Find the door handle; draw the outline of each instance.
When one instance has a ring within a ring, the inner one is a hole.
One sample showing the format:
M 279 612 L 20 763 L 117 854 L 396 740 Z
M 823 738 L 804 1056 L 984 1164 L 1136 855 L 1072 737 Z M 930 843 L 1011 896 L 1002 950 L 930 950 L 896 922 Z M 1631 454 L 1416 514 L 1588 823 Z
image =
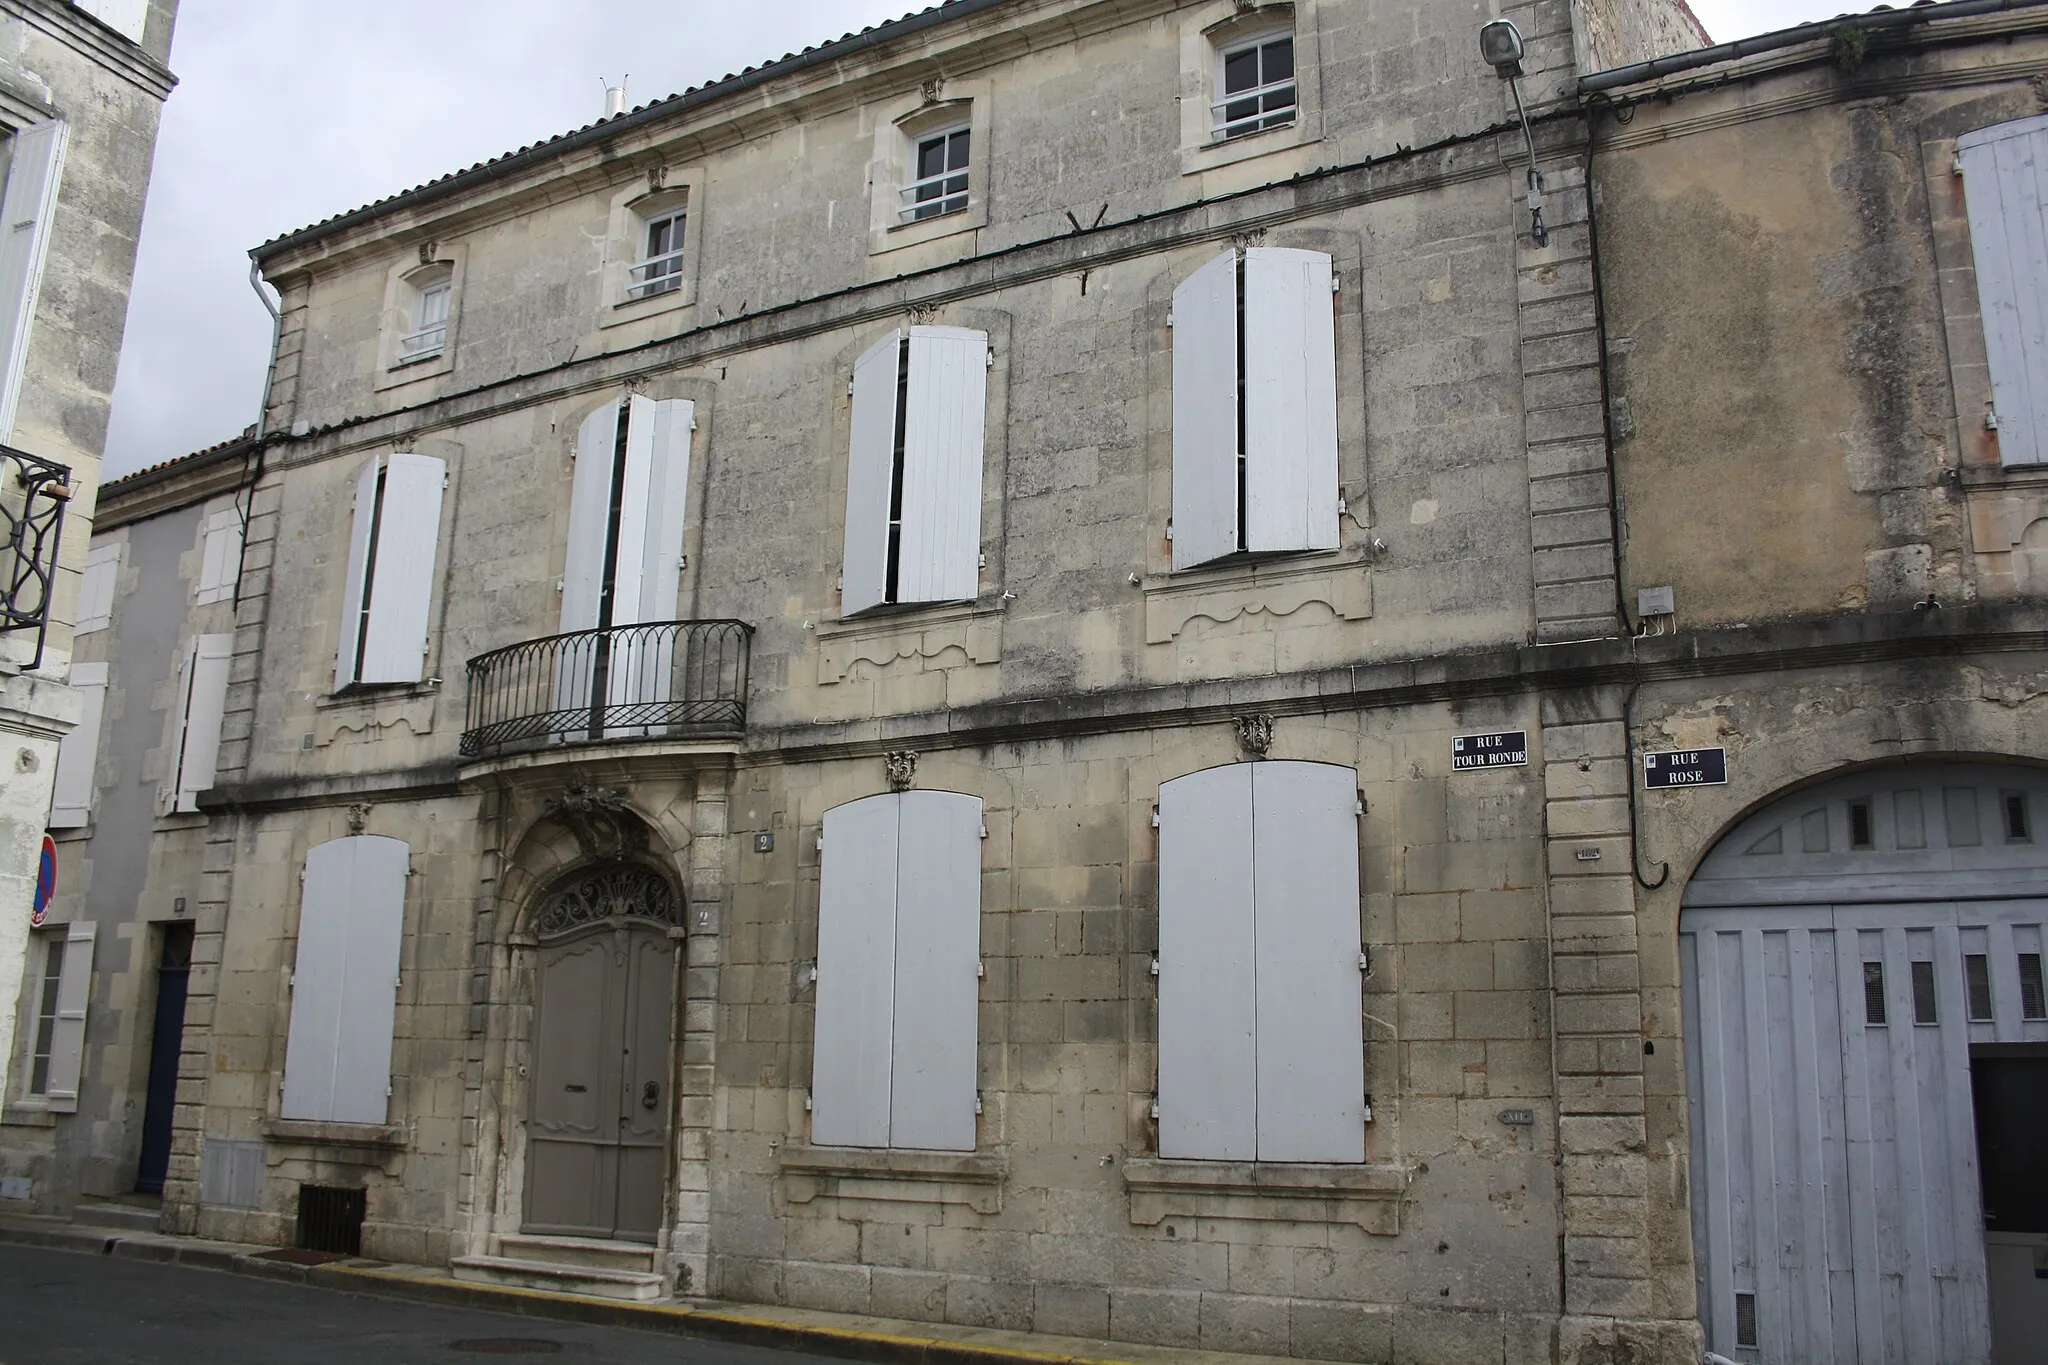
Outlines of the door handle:
M 585 1093 L 587 1089 L 586 1085 L 570 1083 L 565 1085 L 565 1091 L 572 1093 Z
M 642 1107 L 651 1111 L 657 1107 L 659 1099 L 659 1086 L 657 1082 L 650 1080 L 644 1084 L 642 1095 Z

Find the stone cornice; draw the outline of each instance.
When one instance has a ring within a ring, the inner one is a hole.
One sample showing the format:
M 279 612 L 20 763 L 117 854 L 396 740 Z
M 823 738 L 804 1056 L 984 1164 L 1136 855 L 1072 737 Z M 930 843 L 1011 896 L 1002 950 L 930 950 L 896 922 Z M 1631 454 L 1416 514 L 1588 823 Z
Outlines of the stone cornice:
M 11 15 L 55 38 L 88 57 L 108 71 L 151 94 L 160 101 L 166 99 L 178 81 L 173 73 L 140 47 L 120 37 L 64 0 L 0 0 L 0 13 Z
M 93 527 L 96 534 L 202 501 L 237 488 L 247 477 L 256 446 L 251 442 L 230 446 L 203 457 L 193 457 L 189 463 L 180 461 L 159 471 L 147 471 L 101 487 Z

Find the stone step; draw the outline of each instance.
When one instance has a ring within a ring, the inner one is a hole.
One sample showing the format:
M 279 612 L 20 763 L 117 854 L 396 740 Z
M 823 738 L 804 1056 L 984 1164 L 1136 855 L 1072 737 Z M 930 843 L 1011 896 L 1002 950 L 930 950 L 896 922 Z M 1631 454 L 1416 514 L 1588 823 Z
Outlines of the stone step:
M 632 1301 L 651 1301 L 665 1297 L 666 1289 L 661 1274 L 518 1259 L 499 1256 L 470 1256 L 455 1258 L 450 1267 L 456 1280 Z
M 503 1258 L 581 1267 L 596 1267 L 646 1273 L 654 1273 L 656 1248 L 650 1244 L 583 1238 L 519 1234 L 500 1237 L 499 1253 Z
M 155 1232 L 159 1228 L 160 1208 L 122 1203 L 82 1203 L 74 1208 L 72 1221 L 75 1225 L 131 1231 Z

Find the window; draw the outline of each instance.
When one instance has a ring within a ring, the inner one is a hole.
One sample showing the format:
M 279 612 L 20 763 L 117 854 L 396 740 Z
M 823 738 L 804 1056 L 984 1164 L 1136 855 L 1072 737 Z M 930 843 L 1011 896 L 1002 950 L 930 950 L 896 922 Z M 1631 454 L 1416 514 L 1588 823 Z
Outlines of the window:
M 107 628 L 110 624 L 123 550 L 121 542 L 96 545 L 88 550 L 81 577 L 77 603 L 74 636 Z
M 83 827 L 89 823 L 96 792 L 95 770 L 109 669 L 106 663 L 73 663 L 68 681 L 81 697 L 81 714 L 77 724 L 60 742 L 53 782 L 52 805 L 47 824 L 50 829 Z
M 212 513 L 205 521 L 200 570 L 195 589 L 194 603 L 201 604 L 232 600 L 239 576 L 243 534 L 242 513 L 233 507 Z
M 26 1092 L 44 1103 L 42 1107 L 63 1112 L 75 1112 L 83 1061 L 84 1037 L 96 927 L 93 922 L 78 922 L 41 932 L 31 939 L 30 964 L 41 966 L 30 997 L 33 1008 Z
M 965 210 L 968 203 L 970 128 L 962 125 L 920 138 L 917 142 L 913 169 L 915 178 L 901 192 L 905 202 L 900 212 L 907 220 L 918 221 Z
M 4 192 L 0 192 L 0 276 L 0 441 L 10 441 L 24 373 L 29 335 L 36 307 L 67 139 L 67 124 L 62 120 L 52 120 L 15 131 L 8 140 Z
M 1873 960 L 1862 963 L 1864 1007 L 1867 1026 L 1883 1026 L 1888 1024 L 1887 1001 L 1882 961 Z
M 447 267 L 433 266 L 408 279 L 413 291 L 409 332 L 401 339 L 397 364 L 404 365 L 442 355 L 446 346 L 453 282 L 452 273 Z
M 1915 1023 L 1919 1025 L 1938 1024 L 1937 996 L 1933 961 L 1915 960 L 1909 963 Z
M 1356 774 L 1349 768 L 1308 762 L 1260 761 L 1203 770 L 1162 784 L 1159 795 L 1159 1151 L 1164 1158 L 1351 1163 L 1364 1161 L 1364 1086 Z
M 394 453 L 374 458 L 358 478 L 344 588 L 335 679 L 336 691 L 353 685 L 416 682 L 423 678 L 445 470 L 442 459 L 408 453 Z
M 857 800 L 825 812 L 821 861 L 811 1139 L 819 1145 L 969 1151 L 975 1147 L 982 806 L 980 798 L 941 791 L 905 791 Z
M 216 782 L 219 744 L 234 641 L 233 634 L 201 634 L 193 642 L 187 654 L 181 679 L 180 702 L 172 751 L 175 767 L 172 786 L 167 791 L 167 809 L 176 812 L 196 812 L 198 794 L 211 788 Z
M 985 331 L 921 326 L 892 332 L 858 359 L 853 380 L 841 606 L 843 616 L 884 606 L 971 600 L 979 595 L 980 539 L 987 372 L 990 354 Z
M 289 1119 L 380 1124 L 387 1120 L 394 1015 L 410 849 L 404 841 L 381 836 L 359 835 L 325 842 L 310 849 L 305 862 L 280 1116 Z
M 1173 399 L 1172 562 L 1176 571 L 1240 554 L 1336 549 L 1339 542 L 1333 274 L 1329 255 L 1270 247 L 1228 252 L 1192 273 L 1174 292 L 1171 318 Z
M 2048 207 L 2048 115 L 2041 115 L 1967 133 L 1957 140 L 1958 164 L 1963 174 L 1973 256 L 1991 376 L 1993 407 L 2002 463 L 2008 466 L 2048 463 L 2048 257 L 2044 257 L 2042 218 Z
M 373 385 L 380 390 L 410 385 L 453 372 L 467 252 L 466 243 L 425 242 L 410 253 L 392 258 L 387 268 L 379 341 L 379 369 Z
M 679 290 L 683 282 L 687 211 L 686 205 L 657 211 L 645 218 L 644 247 L 640 261 L 629 270 L 628 299 L 638 299 Z
M 1218 98 L 1211 106 L 1213 136 L 1220 141 L 1291 124 L 1296 116 L 1293 32 L 1269 33 L 1219 50 Z
M 1966 996 L 1968 1017 L 1972 1022 L 1990 1022 L 1993 1018 L 1992 991 L 1988 954 L 1973 953 L 1964 955 Z

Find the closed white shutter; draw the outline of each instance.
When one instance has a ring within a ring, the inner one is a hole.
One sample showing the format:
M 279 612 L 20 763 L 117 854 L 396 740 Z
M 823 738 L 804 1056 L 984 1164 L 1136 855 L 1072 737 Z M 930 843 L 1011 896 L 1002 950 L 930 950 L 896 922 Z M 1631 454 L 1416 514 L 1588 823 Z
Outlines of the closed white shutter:
M 74 0 L 80 7 L 138 45 L 143 39 L 148 9 L 148 0 Z
M 31 125 L 12 136 L 4 194 L 0 194 L 0 441 L 11 441 L 41 277 L 49 243 L 68 130 L 62 119 Z
M 1358 1163 L 1364 1160 L 1363 1070 L 1356 773 L 1350 768 L 1310 762 L 1270 761 L 1241 765 L 1252 770 L 1253 890 L 1257 1011 L 1257 1157 L 1260 1161 Z
M 607 403 L 584 419 L 577 437 L 559 630 L 564 633 L 596 629 L 600 624 L 619 414 L 617 403 Z
M 1239 368 L 1237 256 L 1232 251 L 1205 264 L 1174 290 L 1172 308 L 1173 455 L 1172 460 L 1172 564 L 1177 571 L 1209 562 L 1239 551 Z
M 895 330 L 861 356 L 856 364 L 853 385 L 842 578 L 841 613 L 847 616 L 883 604 L 888 598 L 891 498 L 897 425 L 897 401 L 902 333 Z
M 214 514 L 207 519 L 202 545 L 202 562 L 195 590 L 195 604 L 204 604 L 232 599 L 239 571 L 242 542 L 242 514 L 231 508 Z
M 197 812 L 197 796 L 214 785 L 226 692 L 233 650 L 233 634 L 204 634 L 195 639 L 188 657 L 182 719 L 179 736 L 174 809 L 181 812 Z
M 92 922 L 73 922 L 67 927 L 65 949 L 61 963 L 45 1092 L 50 1109 L 72 1113 L 77 1109 L 97 925 Z
M 350 541 L 344 581 L 334 688 L 338 691 L 358 681 L 361 646 L 365 630 L 372 543 L 378 519 L 379 499 L 384 463 L 382 456 L 373 459 L 359 474 L 353 508 Z
M 416 682 L 423 678 L 446 466 L 440 458 L 395 452 L 386 458 L 385 479 L 377 528 L 367 628 L 364 632 L 358 679 L 364 684 Z
M 889 1146 L 897 1148 L 972 1151 L 975 1145 L 980 934 L 982 801 L 975 797 L 943 791 L 911 791 L 886 798 L 899 803 L 894 950 L 896 981 L 890 1090 Z
M 50 829 L 83 827 L 89 823 L 96 789 L 95 770 L 105 694 L 108 681 L 107 663 L 74 663 L 70 671 L 70 685 L 81 694 L 81 713 L 78 723 L 60 742 L 53 784 L 53 801 L 47 825 Z
M 1252 763 L 1203 770 L 1166 782 L 1160 788 L 1158 1053 L 1160 1154 L 1167 1157 L 1247 1161 L 1257 1158 L 1257 1011 L 1253 904 Z
M 75 616 L 74 636 L 106 628 L 111 624 L 111 612 L 117 589 L 123 544 L 115 542 L 96 546 L 88 550 L 81 577 Z
M 907 603 L 970 600 L 978 595 L 985 415 L 989 348 L 986 332 L 946 327 L 913 327 L 910 332 L 909 371 L 905 416 L 902 525 L 897 601 Z
M 310 849 L 305 864 L 281 1116 L 291 1119 L 380 1124 L 387 1121 L 395 1001 L 410 850 L 405 841 L 365 834 L 326 842 Z
M 1244 263 L 1245 549 L 1252 552 L 1333 549 L 1338 545 L 1338 473 L 1331 257 L 1320 252 L 1254 247 L 1246 251 Z
M 2005 466 L 2048 462 L 2048 114 L 1967 133 L 1958 140 L 2002 458 Z
M 890 795 L 868 798 L 829 809 L 823 819 L 812 1096 L 812 1140 L 823 1146 L 887 1147 L 890 1133 L 892 1044 L 895 986 L 899 802 Z

